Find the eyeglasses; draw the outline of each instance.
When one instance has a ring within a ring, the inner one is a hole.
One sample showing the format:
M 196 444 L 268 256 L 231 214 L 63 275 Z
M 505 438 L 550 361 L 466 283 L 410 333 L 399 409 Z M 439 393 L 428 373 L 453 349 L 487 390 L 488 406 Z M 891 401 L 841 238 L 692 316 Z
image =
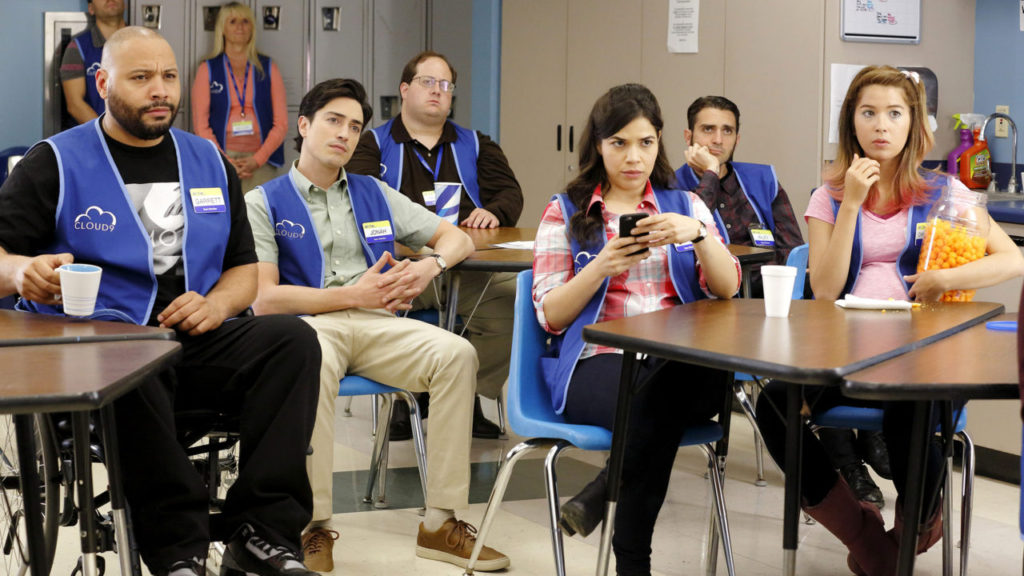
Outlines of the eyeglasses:
M 418 76 L 413 78 L 414 81 L 418 81 L 420 85 L 428 89 L 432 89 L 437 84 L 442 92 L 449 93 L 454 92 L 456 86 L 453 82 L 446 80 L 438 80 L 437 78 L 430 76 Z

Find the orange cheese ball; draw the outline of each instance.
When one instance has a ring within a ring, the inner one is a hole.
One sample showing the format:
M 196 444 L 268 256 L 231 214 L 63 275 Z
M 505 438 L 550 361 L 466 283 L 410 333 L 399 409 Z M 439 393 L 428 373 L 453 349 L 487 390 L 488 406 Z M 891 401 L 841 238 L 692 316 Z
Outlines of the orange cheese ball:
M 936 218 L 928 222 L 923 239 L 917 270 L 918 273 L 927 270 L 953 268 L 981 258 L 985 255 L 986 238 L 975 235 L 965 227 L 955 225 L 948 221 Z M 941 299 L 945 302 L 970 302 L 973 298 L 976 290 L 953 290 L 945 293 Z

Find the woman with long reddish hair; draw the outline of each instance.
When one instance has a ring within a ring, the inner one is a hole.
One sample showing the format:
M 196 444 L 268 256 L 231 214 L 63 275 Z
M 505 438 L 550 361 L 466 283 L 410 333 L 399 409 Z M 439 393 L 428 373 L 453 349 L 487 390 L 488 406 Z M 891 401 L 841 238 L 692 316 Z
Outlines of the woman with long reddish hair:
M 1024 273 L 1024 257 L 1005 233 L 990 217 L 986 256 L 954 268 L 915 272 L 923 234 L 918 234 L 944 187 L 965 191 L 963 184 L 947 175 L 922 169 L 922 162 L 935 143 L 927 119 L 925 91 L 916 75 L 888 66 L 869 66 L 860 71 L 851 83 L 840 112 L 837 159 L 823 171 L 824 185 L 813 192 L 805 217 L 808 224 L 810 282 L 816 299 L 836 300 L 845 294 L 882 299 L 936 301 L 948 290 L 987 287 Z M 903 516 L 901 498 L 897 499 L 895 528 L 886 532 L 879 509 L 858 500 L 846 482 L 832 467 L 822 444 L 805 424 L 801 468 L 802 509 L 840 539 L 849 550 L 848 567 L 857 574 L 873 576 L 895 574 Z M 906 485 L 912 405 L 904 402 L 861 403 L 884 409 L 883 428 L 895 486 L 901 495 Z M 942 528 L 939 492 L 945 470 L 938 447 L 931 445 L 924 486 L 925 505 L 918 521 L 923 528 L 915 549 L 920 554 L 941 539 Z M 784 406 L 786 383 L 775 383 L 767 388 L 758 401 L 758 426 L 775 461 L 784 463 L 786 426 L 775 406 Z M 840 404 L 859 404 L 828 388 L 807 399 L 813 411 L 822 411 Z

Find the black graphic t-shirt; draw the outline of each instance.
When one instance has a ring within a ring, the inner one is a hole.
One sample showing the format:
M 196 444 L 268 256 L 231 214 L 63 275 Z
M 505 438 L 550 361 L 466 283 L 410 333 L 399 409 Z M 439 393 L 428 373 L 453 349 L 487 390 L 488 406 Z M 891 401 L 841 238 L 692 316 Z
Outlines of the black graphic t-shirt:
M 172 301 L 185 291 L 182 245 L 184 218 L 175 147 L 170 137 L 166 137 L 156 146 L 143 148 L 124 145 L 105 135 L 108 147 L 140 219 L 153 244 L 154 270 L 157 275 L 157 294 L 150 323 Z M 0 246 L 10 253 L 35 256 L 52 243 L 55 229 L 55 213 L 59 195 L 59 176 L 56 159 L 52 147 L 43 143 L 33 147 L 18 164 L 0 189 Z M 232 226 L 223 263 L 223 270 L 257 261 L 239 180 L 232 166 L 224 159 L 228 177 L 228 201 L 230 206 Z

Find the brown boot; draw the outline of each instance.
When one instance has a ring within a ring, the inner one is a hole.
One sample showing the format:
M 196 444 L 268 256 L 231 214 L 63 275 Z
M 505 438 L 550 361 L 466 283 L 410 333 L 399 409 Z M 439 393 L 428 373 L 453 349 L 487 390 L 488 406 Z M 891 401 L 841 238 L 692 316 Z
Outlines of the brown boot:
M 920 526 L 916 552 L 918 554 L 922 554 L 941 539 L 943 531 L 942 504 L 942 499 L 940 498 L 938 507 L 933 513 L 931 517 Z M 904 521 L 903 516 L 903 508 L 901 500 L 897 499 L 894 527 L 888 533 L 898 546 L 902 537 Z
M 898 549 L 894 541 L 886 535 L 880 511 L 873 505 L 859 501 L 844 479 L 839 477 L 836 483 L 823 500 L 815 506 L 804 506 L 803 510 L 837 537 L 849 550 L 848 565 L 852 571 L 872 576 L 890 576 L 896 574 Z M 856 570 L 863 567 L 861 571 Z

